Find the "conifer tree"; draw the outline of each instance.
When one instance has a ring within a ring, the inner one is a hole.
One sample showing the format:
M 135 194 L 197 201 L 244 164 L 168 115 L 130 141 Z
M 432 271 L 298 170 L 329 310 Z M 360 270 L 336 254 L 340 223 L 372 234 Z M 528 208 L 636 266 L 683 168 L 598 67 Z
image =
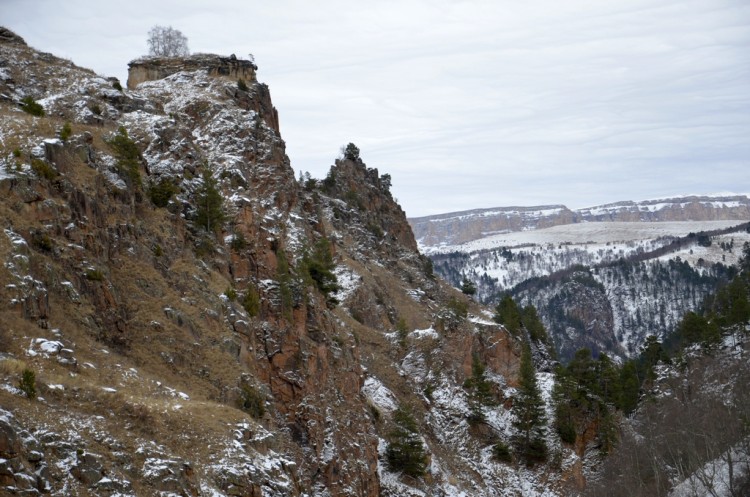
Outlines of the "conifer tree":
M 202 182 L 196 193 L 196 216 L 195 223 L 209 233 L 217 230 L 225 220 L 225 215 L 223 205 L 223 198 L 217 186 L 217 181 L 213 176 L 211 170 L 207 168 L 203 171 L 202 178 Z
M 513 407 L 515 417 L 514 426 L 519 432 L 515 442 L 517 453 L 530 465 L 546 460 L 547 454 L 547 449 L 544 437 L 546 432 L 546 419 L 544 405 L 536 378 L 536 374 L 532 359 L 529 345 L 525 344 L 522 352 L 520 370 L 520 383 Z
M 474 354 L 472 360 L 472 376 L 464 382 L 464 386 L 469 392 L 470 415 L 469 422 L 471 424 L 481 423 L 486 420 L 482 411 L 482 406 L 492 405 L 494 401 L 491 383 L 486 378 L 486 370 L 478 355 Z
M 427 457 L 419 433 L 417 423 L 409 409 L 405 407 L 399 407 L 394 413 L 394 427 L 390 434 L 391 441 L 386 450 L 386 458 L 391 471 L 400 472 L 416 478 L 425 474 L 427 467 Z
M 508 294 L 506 293 L 495 308 L 495 314 L 493 318 L 496 322 L 503 325 L 514 335 L 518 335 L 520 332 L 522 327 L 521 314 L 513 298 Z
M 461 285 L 461 291 L 466 295 L 472 296 L 476 294 L 477 289 L 475 284 L 468 278 L 464 278 Z
M 320 291 L 325 295 L 328 306 L 334 307 L 339 303 L 334 294 L 339 291 L 340 287 L 336 274 L 334 273 L 335 265 L 330 243 L 328 239 L 323 236 L 315 245 L 312 251 L 306 253 L 303 259 L 307 272 Z

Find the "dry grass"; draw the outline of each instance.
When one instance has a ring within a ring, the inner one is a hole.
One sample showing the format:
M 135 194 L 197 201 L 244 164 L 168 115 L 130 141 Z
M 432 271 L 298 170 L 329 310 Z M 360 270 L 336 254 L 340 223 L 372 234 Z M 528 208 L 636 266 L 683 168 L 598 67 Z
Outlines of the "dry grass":
M 4 358 L 0 360 L 0 374 L 6 375 L 17 376 L 21 374 L 28 367 L 25 361 L 12 358 Z

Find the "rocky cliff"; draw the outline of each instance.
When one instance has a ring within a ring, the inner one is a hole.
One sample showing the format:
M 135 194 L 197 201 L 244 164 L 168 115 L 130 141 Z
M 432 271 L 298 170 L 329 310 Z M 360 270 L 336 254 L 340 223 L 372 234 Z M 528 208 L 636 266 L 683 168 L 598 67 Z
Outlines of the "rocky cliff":
M 6 30 L 0 33 L 0 211 L 4 225 L 0 240 L 0 406 L 0 489 L 28 495 L 204 495 L 217 496 L 557 495 L 570 474 L 580 474 L 588 456 L 549 433 L 550 463 L 530 468 L 492 458 L 492 445 L 513 437 L 512 409 L 521 344 L 485 316 L 486 311 L 434 277 L 429 260 L 420 254 L 403 212 L 389 193 L 390 179 L 358 160 L 337 160 L 326 180 L 295 181 L 268 88 L 254 77 L 255 69 L 229 58 L 204 57 L 131 63 L 131 89 L 27 45 Z M 394 410 L 409 407 L 428 459 L 427 473 L 415 479 L 388 464 L 385 453 L 395 429 Z M 484 365 L 494 401 L 481 407 L 487 422 L 470 425 L 470 394 L 464 386 L 476 360 Z M 551 374 L 539 373 L 546 401 L 550 403 Z
M 505 207 L 473 210 L 409 219 L 416 238 L 423 248 L 436 248 L 456 245 L 502 233 L 531 230 L 576 223 L 593 222 L 632 222 L 750 220 L 750 199 L 745 195 L 718 195 L 714 196 L 691 196 L 635 202 L 625 201 L 582 209 L 572 210 L 563 205 L 524 207 Z

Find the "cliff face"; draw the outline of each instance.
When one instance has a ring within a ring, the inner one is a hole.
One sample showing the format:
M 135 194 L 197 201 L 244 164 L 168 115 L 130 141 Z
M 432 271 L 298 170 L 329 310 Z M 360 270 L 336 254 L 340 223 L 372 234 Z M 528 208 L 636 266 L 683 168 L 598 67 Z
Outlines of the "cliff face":
M 410 223 L 421 246 L 428 248 L 456 245 L 490 236 L 494 234 L 539 229 L 569 224 L 588 222 L 632 222 L 750 220 L 750 199 L 744 195 L 730 196 L 692 196 L 636 202 L 626 201 L 581 209 L 573 211 L 562 205 L 526 207 L 504 207 L 466 211 L 409 219 Z
M 357 161 L 339 160 L 326 180 L 297 183 L 289 163 L 268 88 L 232 59 L 217 58 L 133 63 L 135 89 L 122 91 L 111 81 L 3 35 L 0 39 L 0 110 L 0 215 L 5 222 L 0 237 L 0 323 L 0 488 L 26 493 L 151 495 L 155 494 L 259 496 L 496 495 L 499 488 L 508 494 L 551 495 L 562 473 L 552 465 L 521 472 L 490 457 L 492 443 L 512 437 L 511 407 L 518 368 L 519 343 L 485 317 L 483 309 L 435 278 L 428 260 L 419 254 L 404 214 L 389 193 L 389 178 Z M 430 462 L 428 475 L 416 480 L 385 464 L 385 450 L 394 428 L 393 413 L 398 406 L 411 406 Z M 476 356 L 486 367 L 496 404 L 484 407 L 488 422 L 480 429 L 469 425 L 470 395 L 463 386 Z M 22 110 L 21 100 L 28 95 L 41 105 L 46 114 L 38 118 Z M 24 370 L 33 371 L 38 399 L 29 398 L 20 378 Z M 564 461 L 575 456 L 550 433 L 550 443 Z M 321 284 L 321 267 L 337 275 L 338 289 Z M 240 90 L 235 79 L 242 75 L 249 88 Z
M 499 233 L 511 232 L 545 228 L 575 222 L 575 214 L 563 205 L 553 205 L 549 206 L 523 207 L 506 207 L 490 209 L 481 209 L 409 219 L 415 235 L 420 244 L 426 247 L 437 247 L 447 245 L 456 245 Z
M 215 77 L 223 77 L 235 81 L 242 78 L 247 84 L 257 82 L 256 77 L 257 66 L 253 62 L 232 57 L 224 57 L 213 54 L 195 54 L 184 57 L 145 57 L 133 61 L 128 64 L 129 70 L 127 85 L 129 89 L 134 89 L 143 82 L 163 79 L 180 71 L 193 71 L 197 70 L 204 71 L 209 75 Z

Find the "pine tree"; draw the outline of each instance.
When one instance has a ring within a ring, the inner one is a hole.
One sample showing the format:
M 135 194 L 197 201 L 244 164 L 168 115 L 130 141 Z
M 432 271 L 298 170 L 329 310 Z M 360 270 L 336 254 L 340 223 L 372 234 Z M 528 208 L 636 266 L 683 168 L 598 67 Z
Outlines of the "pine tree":
M 464 278 L 461 285 L 461 290 L 463 294 L 471 296 L 475 295 L 477 291 L 476 285 L 468 278 Z
M 329 307 L 335 307 L 338 303 L 335 294 L 340 288 L 336 274 L 334 273 L 335 265 L 330 243 L 328 239 L 323 236 L 315 245 L 312 251 L 305 254 L 303 261 L 308 274 L 318 288 L 326 297 L 326 302 Z
M 546 419 L 544 405 L 536 378 L 536 372 L 532 361 L 530 347 L 525 343 L 521 358 L 520 373 L 520 382 L 517 395 L 513 407 L 515 417 L 514 426 L 519 433 L 515 440 L 516 450 L 529 466 L 547 459 L 547 449 L 544 437 L 546 432 Z
M 491 384 L 486 378 L 486 370 L 478 355 L 474 354 L 472 360 L 472 376 L 465 381 L 464 386 L 469 392 L 469 403 L 470 407 L 469 424 L 475 424 L 482 423 L 486 420 L 481 407 L 494 404 L 494 398 Z
M 500 301 L 495 308 L 495 314 L 493 318 L 496 322 L 505 326 L 511 334 L 516 335 L 520 333 L 522 326 L 521 315 L 517 306 L 512 297 L 507 293 Z
M 226 218 L 223 206 L 223 198 L 217 186 L 217 182 L 210 169 L 203 170 L 202 182 L 196 193 L 196 213 L 195 224 L 209 233 L 215 231 L 222 225 Z
M 416 478 L 425 474 L 427 467 L 427 458 L 416 421 L 408 408 L 400 406 L 394 413 L 394 427 L 390 434 L 391 441 L 386 450 L 386 458 L 391 471 L 400 472 Z

